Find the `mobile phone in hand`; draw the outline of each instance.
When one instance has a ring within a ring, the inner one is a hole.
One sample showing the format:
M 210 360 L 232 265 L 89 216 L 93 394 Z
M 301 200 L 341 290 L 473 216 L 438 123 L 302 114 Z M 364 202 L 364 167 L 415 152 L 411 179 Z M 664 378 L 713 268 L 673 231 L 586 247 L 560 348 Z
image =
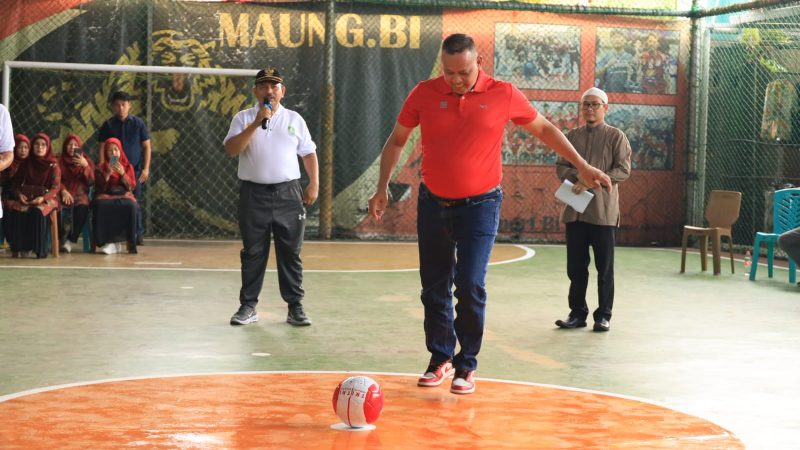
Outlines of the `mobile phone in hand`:
M 115 165 L 119 161 L 119 157 L 115 155 L 110 157 L 110 165 Z

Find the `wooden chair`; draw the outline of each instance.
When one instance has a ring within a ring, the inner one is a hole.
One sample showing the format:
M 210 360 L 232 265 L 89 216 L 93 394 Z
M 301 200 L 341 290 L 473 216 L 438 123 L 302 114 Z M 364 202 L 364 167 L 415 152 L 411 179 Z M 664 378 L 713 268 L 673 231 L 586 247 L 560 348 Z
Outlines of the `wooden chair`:
M 60 254 L 59 249 L 60 245 L 58 237 L 58 209 L 54 209 L 49 215 L 50 221 L 50 229 L 46 232 L 46 236 L 47 242 L 51 248 L 51 252 L 54 257 L 59 257 Z
M 731 272 L 734 273 L 734 261 L 731 230 L 732 226 L 738 219 L 740 211 L 742 192 L 714 190 L 710 194 L 705 213 L 705 217 L 708 227 L 684 226 L 682 240 L 681 273 L 685 273 L 685 265 L 688 237 L 692 235 L 701 236 L 700 248 L 702 272 L 707 270 L 707 254 L 709 236 L 712 242 L 712 250 L 714 275 L 719 275 L 721 271 L 721 237 L 728 237 L 730 250 Z
M 51 252 L 54 257 L 59 257 L 59 247 L 60 245 L 58 235 L 59 237 L 58 228 L 58 210 L 54 208 L 49 215 L 50 219 L 50 230 Z
M 773 205 L 773 233 L 756 232 L 753 251 L 753 262 L 749 278 L 753 282 L 756 277 L 761 243 L 767 244 L 768 277 L 773 278 L 774 249 L 780 234 L 800 226 L 800 187 L 775 191 Z M 796 263 L 788 257 L 789 281 L 793 285 L 796 281 Z

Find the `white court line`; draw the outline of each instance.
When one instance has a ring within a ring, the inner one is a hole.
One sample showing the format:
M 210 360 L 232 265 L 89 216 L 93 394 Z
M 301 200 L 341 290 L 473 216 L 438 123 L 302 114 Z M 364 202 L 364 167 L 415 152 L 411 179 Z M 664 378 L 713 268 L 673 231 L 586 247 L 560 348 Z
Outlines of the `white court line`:
M 328 241 L 304 240 L 303 245 L 309 244 L 312 245 L 327 245 L 329 244 L 340 245 L 417 245 L 417 240 L 399 241 Z M 214 244 L 241 244 L 242 240 L 213 240 L 191 239 L 148 239 L 147 242 L 164 243 L 187 243 Z
M 115 270 L 124 271 L 176 271 L 199 272 L 240 272 L 240 269 L 217 269 L 197 268 L 193 269 L 189 268 L 173 268 L 151 267 L 99 267 L 77 266 L 14 266 L 0 265 L 0 269 L 54 269 L 77 270 L 96 270 L 100 271 L 104 270 L 111 271 Z M 275 270 L 266 270 L 269 272 L 275 272 Z
M 176 271 L 199 272 L 208 272 L 239 273 L 241 269 L 182 268 L 148 267 L 98 267 L 76 266 L 20 266 L 0 265 L 0 269 L 58 269 L 81 270 L 117 270 L 140 271 Z M 357 269 L 347 270 L 325 269 L 303 269 L 303 273 L 385 273 L 408 272 L 417 272 L 420 268 L 409 268 L 405 269 Z M 534 250 L 526 246 L 515 244 L 511 244 L 516 247 L 521 249 L 526 253 L 520 257 L 509 260 L 494 262 L 490 262 L 488 266 L 492 266 L 519 262 L 533 258 L 535 254 Z M 180 263 L 140 263 L 138 262 L 134 264 L 182 264 Z M 276 272 L 276 269 L 267 269 L 266 272 Z
M 181 265 L 184 263 L 180 262 L 151 262 L 145 261 L 143 262 L 134 262 L 135 265 Z
M 171 378 L 211 376 L 290 374 L 341 374 L 346 376 L 359 375 L 377 375 L 410 377 L 417 378 L 420 374 L 370 371 L 310 371 L 298 370 L 296 371 L 245 371 L 223 372 L 188 373 L 143 376 L 114 378 L 91 381 L 70 383 L 26 390 L 6 395 L 0 397 L 0 403 L 19 398 L 62 389 L 119 382 Z M 544 388 L 598 395 L 614 398 L 629 400 L 651 405 L 699 418 L 729 431 L 725 428 L 701 416 L 672 407 L 664 403 L 638 397 L 582 388 L 532 382 L 476 377 L 476 381 L 486 381 Z M 707 439 L 719 436 L 700 436 L 694 438 Z M 737 436 L 731 432 L 729 435 Z
M 535 255 L 535 250 L 532 249 L 526 246 L 514 244 L 515 247 L 522 249 L 526 253 L 522 256 L 514 259 L 504 261 L 494 262 L 495 263 L 490 262 L 489 266 L 506 264 L 519 262 L 522 261 L 533 258 Z
M 420 374 L 409 373 L 368 371 L 290 370 L 288 371 L 243 371 L 221 372 L 179 373 L 160 375 L 151 375 L 113 378 L 63 384 L 31 389 L 0 396 L 0 403 L 18 398 L 62 389 L 120 382 L 159 379 L 163 378 L 167 379 L 172 378 L 210 376 L 253 375 L 288 374 L 341 374 L 349 376 L 354 374 L 398 376 L 418 378 Z M 672 409 L 664 404 L 641 398 L 595 390 L 549 384 L 489 378 L 475 377 L 476 380 L 558 389 L 567 391 L 603 395 L 623 399 L 632 400 Z

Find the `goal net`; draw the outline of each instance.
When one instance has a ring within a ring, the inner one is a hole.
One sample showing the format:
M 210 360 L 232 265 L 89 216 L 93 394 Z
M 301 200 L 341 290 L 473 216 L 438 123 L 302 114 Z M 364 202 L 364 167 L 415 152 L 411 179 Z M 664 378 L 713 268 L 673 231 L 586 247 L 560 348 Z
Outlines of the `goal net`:
M 147 236 L 166 238 L 234 238 L 238 236 L 237 207 L 238 192 L 237 159 L 226 157 L 223 151 L 223 142 L 234 114 L 252 104 L 252 80 L 256 70 L 123 65 L 69 64 L 13 61 L 5 63 L 3 100 L 12 112 L 15 132 L 31 135 L 41 131 L 52 137 L 54 153 L 59 153 L 67 133 L 75 133 L 83 140 L 85 152 L 96 161 L 99 147 L 97 139 L 99 127 L 112 115 L 108 101 L 115 91 L 125 91 L 133 96 L 131 114 L 142 118 L 149 127 L 152 147 L 151 178 L 145 186 L 142 205 Z

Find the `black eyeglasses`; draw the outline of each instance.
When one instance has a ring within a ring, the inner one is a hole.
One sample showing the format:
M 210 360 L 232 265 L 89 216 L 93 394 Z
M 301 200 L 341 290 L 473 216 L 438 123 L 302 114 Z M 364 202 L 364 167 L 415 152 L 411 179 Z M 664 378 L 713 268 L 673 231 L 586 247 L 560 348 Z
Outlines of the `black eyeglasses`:
M 599 108 L 604 105 L 604 103 L 594 102 L 583 102 L 582 105 L 583 108 L 588 109 L 595 110 Z

